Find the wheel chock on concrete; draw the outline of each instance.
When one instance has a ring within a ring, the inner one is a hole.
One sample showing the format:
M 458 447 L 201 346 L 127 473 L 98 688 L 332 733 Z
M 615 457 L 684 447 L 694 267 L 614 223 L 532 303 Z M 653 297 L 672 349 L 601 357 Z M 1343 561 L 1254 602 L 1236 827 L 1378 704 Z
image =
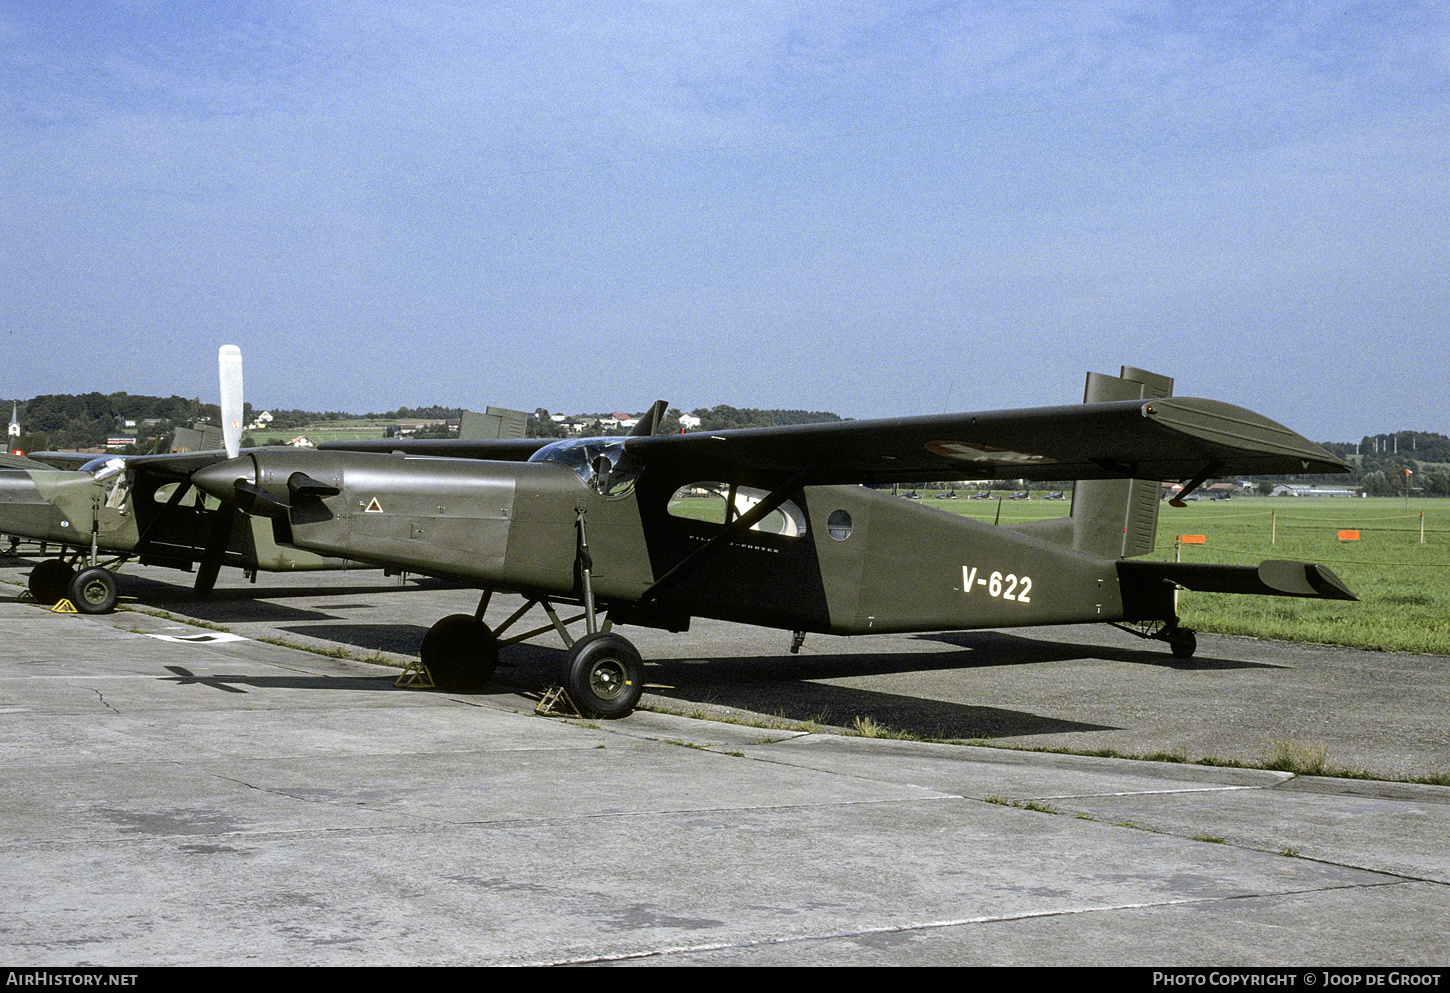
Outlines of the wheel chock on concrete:
M 50 612 L 61 613 L 81 613 L 69 598 L 62 598 L 49 608 Z M 132 596 L 126 596 L 124 597 L 118 597 L 118 601 L 124 600 L 134 602 L 139 598 Z M 33 601 L 34 597 L 27 597 Z M 109 612 L 114 612 L 114 608 Z
M 408 664 L 394 682 L 395 687 L 408 688 L 430 689 L 435 687 L 426 666 L 419 659 Z
M 554 716 L 578 718 L 582 716 L 562 686 L 557 685 L 549 688 L 536 707 L 535 714 L 542 716 Z

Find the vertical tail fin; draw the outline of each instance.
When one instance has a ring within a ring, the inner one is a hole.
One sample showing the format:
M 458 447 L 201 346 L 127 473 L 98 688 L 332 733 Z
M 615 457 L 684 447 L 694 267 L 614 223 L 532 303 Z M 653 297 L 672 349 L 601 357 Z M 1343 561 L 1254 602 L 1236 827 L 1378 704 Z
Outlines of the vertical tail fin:
M 1111 558 L 1142 556 L 1152 551 L 1155 544 L 1161 489 L 1159 482 L 1148 480 L 1080 480 L 1075 484 L 1072 511 L 1073 547 L 1078 550 Z M 1084 398 L 1085 403 L 1164 398 L 1172 395 L 1173 379 L 1124 365 L 1118 377 L 1088 372 Z
M 1161 491 L 1160 483 L 1150 480 L 1111 479 L 1107 480 L 1079 480 L 1074 485 L 1071 517 L 1012 525 L 1012 529 L 1086 553 L 1112 559 L 1145 555 L 1154 549 Z M 1085 403 L 1164 398 L 1172 395 L 1173 379 L 1124 365 L 1118 377 L 1088 372 L 1084 398 Z

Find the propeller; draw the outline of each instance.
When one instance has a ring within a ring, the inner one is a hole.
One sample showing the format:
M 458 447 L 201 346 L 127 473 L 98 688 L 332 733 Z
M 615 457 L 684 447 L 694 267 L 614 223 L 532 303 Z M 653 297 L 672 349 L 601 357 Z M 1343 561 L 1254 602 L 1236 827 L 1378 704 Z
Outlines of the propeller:
M 224 445 L 228 458 L 236 458 L 239 453 L 242 433 L 243 397 L 242 356 L 239 348 L 234 345 L 223 345 L 219 350 L 220 405 L 223 431 Z
M 222 345 L 218 354 L 220 401 L 224 446 L 229 459 L 238 458 L 242 432 L 243 400 L 242 355 L 236 345 Z M 214 588 L 230 539 L 237 514 L 236 505 L 224 501 L 217 509 L 199 563 L 194 589 L 200 593 L 206 593 Z

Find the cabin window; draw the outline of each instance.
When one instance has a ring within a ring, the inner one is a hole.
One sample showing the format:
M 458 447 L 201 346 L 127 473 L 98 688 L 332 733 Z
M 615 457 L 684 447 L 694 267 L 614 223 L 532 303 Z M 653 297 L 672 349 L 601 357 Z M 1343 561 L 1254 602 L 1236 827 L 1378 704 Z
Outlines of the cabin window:
M 158 504 L 168 504 L 174 496 L 178 488 L 186 486 L 187 490 L 178 501 L 179 506 L 193 506 L 197 505 L 200 494 L 185 481 L 178 482 L 168 482 L 156 488 L 152 493 L 152 499 Z
M 701 481 L 679 488 L 671 498 L 668 507 L 670 515 L 722 525 L 743 515 L 769 496 L 768 491 L 744 486 L 732 487 L 728 484 L 711 481 Z M 751 531 L 790 537 L 798 537 L 806 534 L 808 530 L 806 515 L 795 501 L 788 500 L 751 527 Z M 731 505 L 733 492 L 733 510 Z
M 840 541 L 846 540 L 852 532 L 852 522 L 851 515 L 845 509 L 837 509 L 832 511 L 827 520 L 827 532 L 831 538 Z

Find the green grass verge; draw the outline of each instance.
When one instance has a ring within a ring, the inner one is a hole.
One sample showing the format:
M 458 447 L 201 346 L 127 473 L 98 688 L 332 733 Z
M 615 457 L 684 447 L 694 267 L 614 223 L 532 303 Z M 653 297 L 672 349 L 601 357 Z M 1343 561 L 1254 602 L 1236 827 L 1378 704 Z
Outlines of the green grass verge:
M 1266 559 L 1294 559 L 1328 566 L 1362 601 L 1355 602 L 1180 592 L 1179 611 L 1185 625 L 1200 631 L 1394 651 L 1450 655 L 1450 500 L 1237 498 L 1229 501 L 1198 501 L 1180 509 L 1162 505 L 1156 550 L 1147 558 L 1171 562 L 1178 552 L 1186 562 L 1252 565 Z M 1065 516 L 1068 509 L 1064 502 L 1032 500 L 1002 503 L 1002 524 Z M 991 523 L 997 510 L 996 501 L 928 500 L 924 503 Z M 1203 535 L 1203 544 L 1177 544 L 1180 535 Z M 1358 532 L 1357 541 L 1340 538 L 1340 531 Z

